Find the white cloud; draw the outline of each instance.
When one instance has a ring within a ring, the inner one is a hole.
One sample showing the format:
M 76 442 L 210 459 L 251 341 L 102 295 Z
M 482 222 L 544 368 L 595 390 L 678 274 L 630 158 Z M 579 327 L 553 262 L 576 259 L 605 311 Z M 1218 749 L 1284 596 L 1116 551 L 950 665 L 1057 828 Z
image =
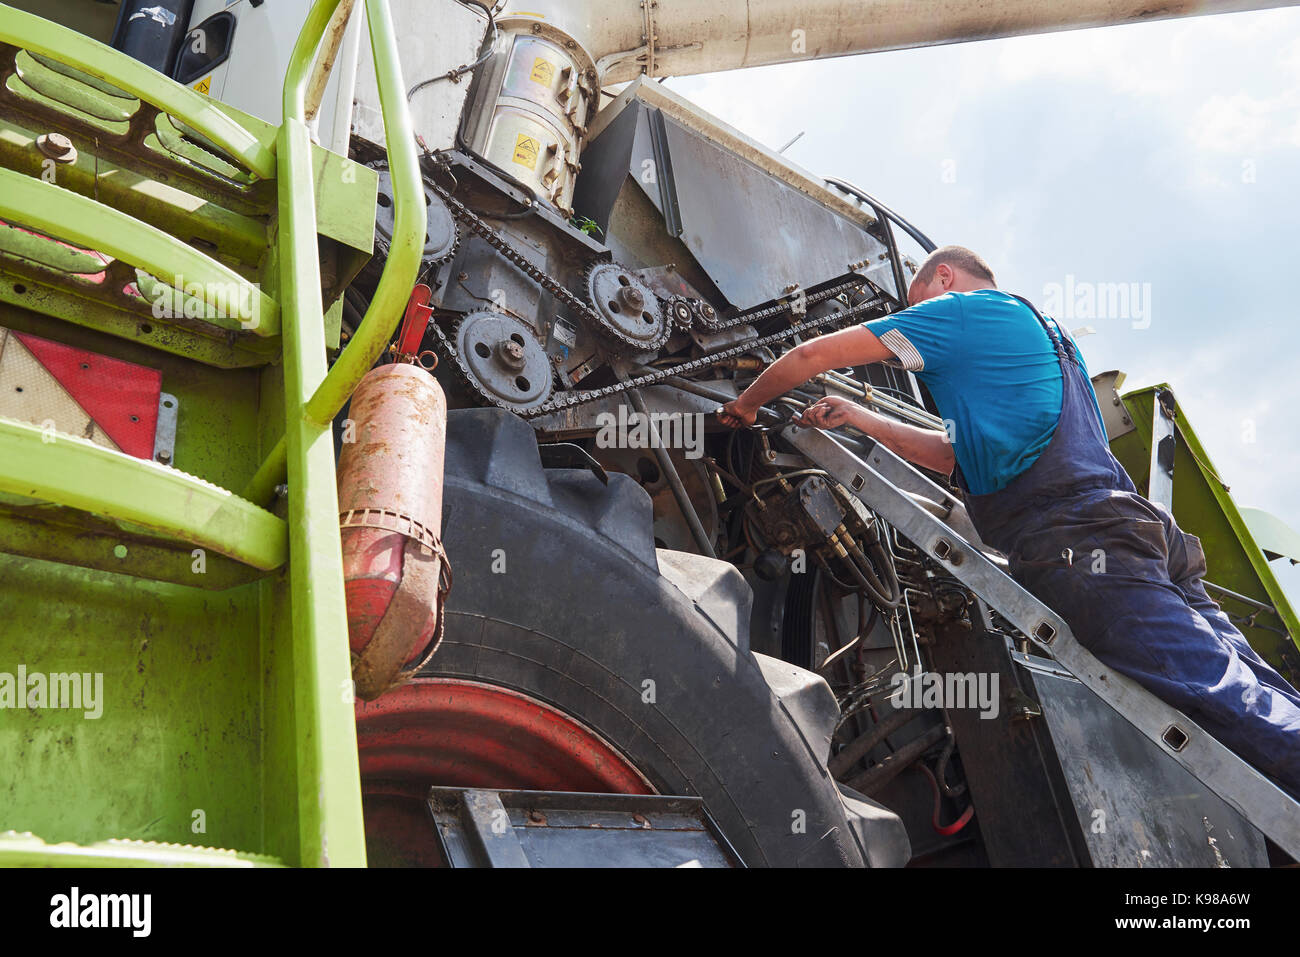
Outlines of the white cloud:
M 1195 148 L 1244 156 L 1256 155 L 1275 148 L 1300 146 L 1300 90 L 1287 90 L 1270 99 L 1260 99 L 1243 92 L 1227 95 L 1214 95 L 1204 102 L 1193 119 L 1189 129 L 1189 136 Z

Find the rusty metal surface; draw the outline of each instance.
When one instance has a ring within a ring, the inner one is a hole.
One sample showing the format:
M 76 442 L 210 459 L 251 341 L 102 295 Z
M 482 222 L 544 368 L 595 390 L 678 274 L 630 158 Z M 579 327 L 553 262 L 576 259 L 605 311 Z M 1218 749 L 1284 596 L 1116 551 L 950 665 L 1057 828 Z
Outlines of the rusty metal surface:
M 402 581 L 414 568 L 408 543 L 417 543 L 416 552 L 432 551 L 425 539 L 430 533 L 436 542 L 441 527 L 443 458 L 445 445 L 446 404 L 440 387 L 427 372 L 415 365 L 399 363 L 382 366 L 366 374 L 353 396 L 338 465 L 338 491 L 342 525 L 343 561 L 351 649 L 364 663 L 353 671 L 359 695 L 370 699 L 385 690 L 408 659 L 427 644 L 437 624 L 438 574 L 422 575 L 416 583 Z M 410 522 L 407 532 L 400 521 L 355 523 L 345 519 L 369 508 Z M 398 621 L 390 621 L 381 636 L 378 629 L 395 607 Z M 392 636 L 395 627 L 405 632 L 405 644 Z M 414 554 L 415 563 L 425 562 L 424 555 Z M 374 650 L 367 647 L 382 638 Z

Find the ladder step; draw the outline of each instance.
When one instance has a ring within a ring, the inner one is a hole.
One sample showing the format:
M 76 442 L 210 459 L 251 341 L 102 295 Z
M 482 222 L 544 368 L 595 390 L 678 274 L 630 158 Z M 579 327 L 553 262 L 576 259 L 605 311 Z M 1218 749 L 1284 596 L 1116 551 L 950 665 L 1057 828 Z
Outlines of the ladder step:
M 279 568 L 288 558 L 288 529 L 284 520 L 226 490 L 184 472 L 118 452 L 79 438 L 54 433 L 26 423 L 0 418 L 0 492 L 78 509 L 103 518 L 127 523 L 210 551 L 263 571 Z
M 7 831 L 0 834 L 0 867 L 40 866 L 51 867 L 115 867 L 136 866 L 159 867 L 221 867 L 244 868 L 285 866 L 281 860 L 271 855 L 201 846 L 123 839 L 111 839 L 88 845 L 80 845 L 68 842 L 50 844 L 30 832 Z
M 275 301 L 231 269 L 160 230 L 122 212 L 48 182 L 0 168 L 0 217 L 71 243 L 93 249 L 143 269 L 169 283 L 202 290 L 202 299 L 211 309 L 204 320 L 227 330 L 250 332 L 263 338 L 279 334 L 279 307 Z

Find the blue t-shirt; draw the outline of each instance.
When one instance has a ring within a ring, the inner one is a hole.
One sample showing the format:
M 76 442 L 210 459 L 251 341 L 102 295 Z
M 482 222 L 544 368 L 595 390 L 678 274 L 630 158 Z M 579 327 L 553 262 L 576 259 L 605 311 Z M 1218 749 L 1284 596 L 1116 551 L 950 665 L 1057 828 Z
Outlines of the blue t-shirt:
M 1062 378 L 1056 353 L 1048 335 L 1031 310 L 1010 294 L 993 289 L 942 295 L 879 320 L 864 323 L 929 390 L 952 439 L 955 458 L 970 492 L 978 495 L 998 491 L 1031 466 L 1051 441 L 1061 412 Z M 1059 334 L 1070 335 L 1056 324 Z

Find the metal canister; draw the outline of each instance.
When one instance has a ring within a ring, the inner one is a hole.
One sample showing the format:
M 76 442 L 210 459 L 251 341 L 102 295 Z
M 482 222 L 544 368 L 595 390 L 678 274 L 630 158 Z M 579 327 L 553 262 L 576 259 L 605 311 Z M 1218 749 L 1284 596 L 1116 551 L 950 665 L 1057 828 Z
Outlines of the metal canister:
M 435 378 L 417 365 L 397 362 L 374 369 L 365 376 L 353 394 L 338 466 L 338 488 L 346 599 L 354 681 L 358 696 L 369 701 L 404 679 L 403 671 L 431 655 L 439 626 L 439 601 L 449 582 L 447 562 L 440 541 L 447 402 Z

